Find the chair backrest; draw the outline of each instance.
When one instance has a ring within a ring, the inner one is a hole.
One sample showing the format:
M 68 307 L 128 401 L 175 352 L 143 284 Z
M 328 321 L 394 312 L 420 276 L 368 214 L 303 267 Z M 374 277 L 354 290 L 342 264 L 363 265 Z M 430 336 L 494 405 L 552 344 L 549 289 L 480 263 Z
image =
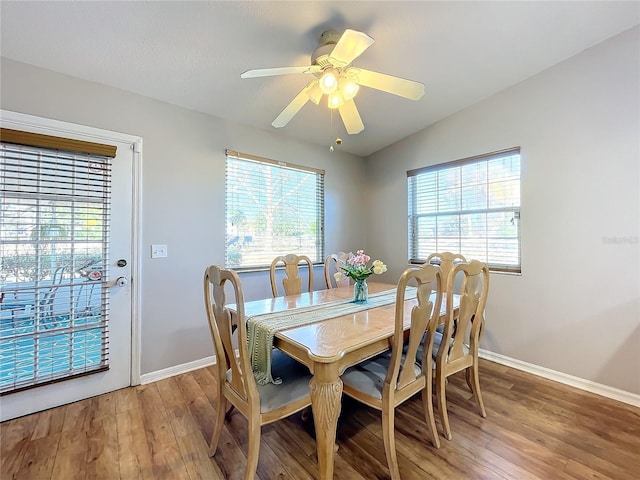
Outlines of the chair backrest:
M 446 290 L 449 275 L 456 264 L 468 262 L 462 254 L 458 254 L 449 252 L 441 252 L 439 253 L 433 253 L 428 256 L 426 262 L 428 264 L 434 264 L 439 265 L 442 271 L 443 286 Z M 459 281 L 453 286 L 457 289 L 459 285 Z
M 448 279 L 446 291 L 446 317 L 439 349 L 437 355 L 437 364 L 454 363 L 478 350 L 480 334 L 484 324 L 484 315 L 489 285 L 489 269 L 486 263 L 474 259 L 469 262 L 455 265 Z M 455 279 L 458 275 L 462 276 L 460 290 L 460 301 L 458 313 L 454 312 L 453 284 Z M 449 345 L 449 349 L 441 347 L 445 345 Z
M 68 266 L 63 266 L 55 268 L 52 277 L 51 285 L 47 292 L 45 292 L 40 302 L 41 310 L 43 316 L 45 320 L 52 320 L 55 315 L 55 305 L 56 297 L 64 279 L 65 273 L 68 269 Z
M 289 254 L 276 257 L 272 262 L 270 268 L 270 279 L 272 291 L 274 297 L 278 297 L 278 290 L 276 280 L 276 268 L 281 262 L 285 267 L 285 276 L 282 280 L 284 295 L 292 295 L 302 293 L 302 279 L 299 275 L 299 263 L 305 263 L 308 267 L 308 280 L 307 291 L 310 292 L 313 290 L 313 265 L 310 259 L 305 255 L 300 256 L 293 254 Z
M 86 316 L 98 314 L 101 307 L 101 295 L 95 295 L 96 286 L 101 289 L 100 283 L 88 282 L 84 282 L 74 287 L 75 305 L 75 312 L 76 316 Z
M 247 335 L 244 311 L 244 298 L 239 276 L 233 271 L 224 269 L 216 264 L 206 268 L 204 279 L 204 290 L 205 304 L 215 351 L 216 358 L 217 380 L 224 383 L 225 396 L 231 395 L 234 399 L 234 405 L 247 416 L 248 409 L 259 408 L 259 396 L 251 365 L 246 339 Z M 228 308 L 225 289 L 227 282 L 231 285 L 235 299 L 235 309 Z M 235 355 L 236 344 L 239 351 L 239 356 Z
M 412 383 L 422 374 L 419 368 L 415 367 L 416 355 L 426 331 L 427 335 L 423 347 L 422 371 L 431 371 L 431 356 L 434 333 L 438 323 L 443 295 L 443 285 L 441 269 L 434 265 L 425 264 L 420 267 L 413 267 L 408 269 L 402 274 L 398 283 L 396 299 L 395 328 L 390 362 L 385 383 L 389 385 L 390 389 L 397 391 Z M 412 308 L 410 314 L 411 324 L 408 341 L 404 340 L 405 300 L 407 288 L 410 282 L 417 283 L 417 305 Z
M 334 253 L 327 256 L 324 263 L 324 273 L 326 285 L 328 289 L 340 286 L 349 286 L 349 277 L 345 276 L 343 278 L 340 282 L 336 282 L 334 275 L 337 272 L 341 272 L 339 266 L 345 264 L 351 253 L 340 252 L 338 253 Z

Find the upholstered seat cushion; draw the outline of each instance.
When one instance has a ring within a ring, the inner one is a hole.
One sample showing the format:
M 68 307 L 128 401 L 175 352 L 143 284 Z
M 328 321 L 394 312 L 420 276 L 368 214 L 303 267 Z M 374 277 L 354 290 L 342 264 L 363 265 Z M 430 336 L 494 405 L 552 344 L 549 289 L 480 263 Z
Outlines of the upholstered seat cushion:
M 432 358 L 434 362 L 432 367 L 435 368 L 435 363 L 442 339 L 443 334 L 436 330 L 434 337 L 434 342 L 432 352 Z M 422 360 L 423 351 L 423 347 L 426 336 L 425 334 L 420 345 L 417 350 L 416 355 L 416 361 L 419 365 Z M 453 344 L 453 338 L 450 342 L 450 348 Z
M 309 369 L 304 365 L 275 348 L 272 353 L 272 361 L 271 365 L 272 375 L 274 379 L 279 378 L 283 381 L 280 384 L 268 383 L 264 385 L 258 385 L 261 409 L 261 413 L 265 413 L 276 409 L 284 405 L 295 402 L 309 395 L 309 383 L 311 379 L 311 375 Z
M 350 388 L 361 392 L 373 398 L 382 399 L 382 391 L 390 361 L 390 351 L 389 351 L 347 369 L 341 378 L 345 389 Z M 420 365 L 414 363 L 413 366 L 417 375 L 421 375 L 421 369 Z M 404 354 L 401 361 L 404 362 Z

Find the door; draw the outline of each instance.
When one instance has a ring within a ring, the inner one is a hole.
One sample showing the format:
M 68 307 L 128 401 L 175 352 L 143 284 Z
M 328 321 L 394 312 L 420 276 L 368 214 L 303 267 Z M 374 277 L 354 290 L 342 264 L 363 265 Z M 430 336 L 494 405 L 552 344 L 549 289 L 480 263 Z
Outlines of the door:
M 45 153 L 29 164 L 25 159 L 34 152 L 21 153 L 11 145 L 12 153 L 3 152 L 3 203 L 0 207 L 0 238 L 2 245 L 2 309 L 0 331 L 0 420 L 13 418 L 101 394 L 131 385 L 132 371 L 133 292 L 131 275 L 135 265 L 135 250 L 133 224 L 135 190 L 134 177 L 139 160 L 141 140 L 137 137 L 2 111 L 2 127 L 6 128 L 116 146 L 115 158 L 68 159 L 64 156 L 53 159 Z M 53 169 L 31 174 L 34 180 L 11 180 L 31 168 L 31 164 Z M 40 183 L 45 187 L 36 191 L 24 187 L 20 182 Z

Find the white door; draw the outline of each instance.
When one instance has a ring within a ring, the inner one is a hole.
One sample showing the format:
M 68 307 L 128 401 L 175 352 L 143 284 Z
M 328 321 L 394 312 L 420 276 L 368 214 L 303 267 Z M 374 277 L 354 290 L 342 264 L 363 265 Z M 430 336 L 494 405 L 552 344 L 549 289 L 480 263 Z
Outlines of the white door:
M 66 355 L 66 363 L 72 366 L 77 354 L 73 349 L 63 350 L 71 344 L 82 347 L 87 332 L 73 330 L 73 324 L 83 318 L 104 325 L 100 342 L 108 341 L 108 348 L 100 348 L 101 368 L 85 375 L 78 375 L 77 366 L 73 376 L 61 380 L 58 373 L 51 374 L 52 382 L 3 394 L 0 398 L 0 420 L 6 420 L 115 390 L 132 384 L 132 345 L 132 331 L 137 332 L 132 320 L 135 290 L 132 286 L 132 272 L 136 273 L 134 217 L 137 207 L 134 202 L 140 158 L 141 138 L 10 112 L 2 111 L 1 127 L 116 146 L 117 152 L 111 163 L 110 203 L 105 201 L 106 216 L 105 225 L 100 229 L 108 229 L 96 259 L 79 269 L 77 252 L 82 239 L 73 244 L 52 241 L 46 256 L 38 253 L 38 269 L 50 259 L 52 264 L 43 286 L 49 281 L 50 289 L 36 288 L 32 306 L 26 301 L 15 303 L 16 310 L 9 310 L 10 304 L 5 306 L 0 334 L 0 348 L 4 357 L 13 344 L 29 342 L 20 336 L 20 325 L 41 322 L 49 314 L 51 322 L 31 330 L 36 334 L 26 350 L 20 350 L 21 360 L 2 364 L 4 376 L 8 375 L 7 369 L 18 365 L 22 367 L 31 360 L 26 356 L 35 356 L 35 366 L 28 366 L 32 371 L 45 368 L 43 362 L 38 363 L 38 351 L 46 344 L 53 365 Z M 65 245 L 75 255 L 72 268 L 58 267 L 54 273 L 53 262 L 61 257 L 51 254 L 56 245 Z M 2 279 L 4 292 L 11 293 L 9 273 L 7 268 Z M 46 343 L 44 339 L 54 334 L 63 341 Z M 14 297 L 20 297 L 21 290 L 14 288 Z M 12 338 L 2 338 L 1 332 L 8 332 Z M 100 164 L 90 164 L 89 168 L 100 169 Z M 43 230 L 41 224 L 36 224 L 35 229 Z M 92 304 L 99 306 L 89 313 Z M 133 356 L 137 358 L 137 349 Z

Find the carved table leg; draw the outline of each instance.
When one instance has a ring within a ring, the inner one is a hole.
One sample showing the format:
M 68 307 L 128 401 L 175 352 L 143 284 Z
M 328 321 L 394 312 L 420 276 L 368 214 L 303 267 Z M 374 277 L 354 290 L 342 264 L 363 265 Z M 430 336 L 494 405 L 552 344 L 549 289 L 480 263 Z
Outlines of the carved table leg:
M 338 374 L 337 366 L 333 364 L 316 364 L 314 370 L 315 374 L 310 383 L 310 389 L 316 435 L 318 455 L 319 475 L 320 480 L 333 480 L 335 441 L 338 417 L 340 413 L 343 384 Z

